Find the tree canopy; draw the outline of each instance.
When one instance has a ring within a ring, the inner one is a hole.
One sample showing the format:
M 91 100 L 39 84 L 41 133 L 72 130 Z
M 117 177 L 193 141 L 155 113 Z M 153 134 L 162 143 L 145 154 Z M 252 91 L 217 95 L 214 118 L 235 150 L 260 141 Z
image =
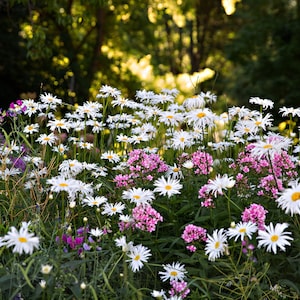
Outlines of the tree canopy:
M 158 91 L 162 88 L 176 88 L 187 94 L 196 93 L 201 89 L 210 90 L 229 101 L 247 101 L 251 95 L 272 99 L 280 104 L 292 105 L 299 97 L 298 85 L 300 68 L 299 53 L 299 1 L 285 0 L 274 0 L 258 1 L 254 0 L 230 1 L 175 0 L 153 1 L 93 0 L 89 1 L 75 0 L 47 1 L 20 0 L 2 1 L 0 5 L 0 78 L 2 103 L 13 101 L 20 96 L 33 97 L 43 91 L 50 91 L 71 103 L 83 101 L 94 97 L 101 84 L 107 84 L 120 88 L 128 97 L 132 97 L 137 89 L 152 89 Z M 224 3 L 236 4 L 236 11 L 229 16 Z

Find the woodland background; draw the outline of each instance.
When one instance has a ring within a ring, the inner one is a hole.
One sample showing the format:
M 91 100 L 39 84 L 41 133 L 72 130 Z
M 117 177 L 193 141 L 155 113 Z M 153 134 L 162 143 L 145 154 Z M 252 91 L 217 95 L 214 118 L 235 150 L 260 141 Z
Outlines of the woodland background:
M 160 92 L 162 88 L 176 88 L 185 96 L 201 91 L 212 91 L 222 99 L 221 106 L 234 104 L 243 105 L 253 96 L 271 99 L 279 106 L 299 106 L 300 88 L 300 0 L 222 0 L 145 0 L 141 1 L 129 0 L 51 0 L 30 0 L 10 1 L 0 0 L 0 101 L 2 108 L 19 98 L 34 98 L 44 91 L 51 92 L 71 104 L 95 98 L 99 88 L 104 83 L 122 90 L 124 96 L 133 97 L 136 90 L 145 89 Z

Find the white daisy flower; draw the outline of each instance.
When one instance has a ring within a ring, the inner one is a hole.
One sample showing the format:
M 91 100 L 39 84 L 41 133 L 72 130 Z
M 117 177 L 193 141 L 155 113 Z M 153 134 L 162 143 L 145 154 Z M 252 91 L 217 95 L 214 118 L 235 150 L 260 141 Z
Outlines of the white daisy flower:
M 139 188 L 132 188 L 127 191 L 123 191 L 122 198 L 125 200 L 130 200 L 130 202 L 137 204 L 135 205 L 146 204 L 151 204 L 154 199 L 154 194 L 151 190 Z
M 121 92 L 117 89 L 107 85 L 104 85 L 100 88 L 99 93 L 96 97 L 99 98 L 105 98 L 110 97 L 110 96 L 114 98 L 118 98 L 121 94 Z
M 64 119 L 56 119 L 56 118 L 53 120 L 49 120 L 49 122 L 47 124 L 48 127 L 50 127 L 50 130 L 53 131 L 58 130 L 56 131 L 61 132 L 62 129 L 66 130 L 68 132 L 70 128 L 70 123 Z
M 275 200 L 278 204 L 278 206 L 284 210 L 286 214 L 291 214 L 292 217 L 295 214 L 300 214 L 300 185 L 298 181 L 293 181 L 289 183 L 290 188 L 285 189 L 285 190 L 280 193 L 280 197 Z
M 211 179 L 209 180 L 207 185 L 205 186 L 207 187 L 206 192 L 209 193 L 211 192 L 216 198 L 218 194 L 221 195 L 223 194 L 223 190 L 227 190 L 228 188 L 232 188 L 235 184 L 235 179 L 234 181 L 233 177 L 228 177 L 227 173 L 226 175 L 225 173 L 222 177 L 219 173 L 214 180 Z
M 183 178 L 183 174 L 180 167 L 176 166 L 178 165 L 174 163 L 174 165 L 173 166 L 169 166 L 169 168 L 166 173 L 167 178 L 168 177 L 170 176 L 172 178 L 177 179 L 181 179 Z
M 82 141 L 78 143 L 79 148 L 81 149 L 85 149 L 90 150 L 94 147 L 93 143 L 88 142 L 84 141 Z
M 191 111 L 187 113 L 186 118 L 188 125 L 192 125 L 196 127 L 203 128 L 207 126 L 209 127 L 213 127 L 215 126 L 214 122 L 216 118 L 216 116 L 211 110 L 207 108 L 202 108 L 204 109 L 196 109 Z
M 26 126 L 25 127 L 23 131 L 25 133 L 26 133 L 30 134 L 35 133 L 39 131 L 39 125 L 37 123 L 33 123 L 35 124 L 31 124 Z
M 42 145 L 47 145 L 52 146 L 55 141 L 56 141 L 57 137 L 52 133 L 48 134 L 50 135 L 45 134 L 41 134 L 36 140 L 36 142 L 40 143 Z
M 289 108 L 288 108 L 284 106 L 285 107 L 283 107 L 279 109 L 279 113 L 282 113 L 282 116 L 288 116 L 290 115 L 294 117 L 296 116 L 300 117 L 300 107 L 296 108 L 291 107 Z
M 227 243 L 227 237 L 226 232 L 223 228 L 219 230 L 214 230 L 212 235 L 207 234 L 207 239 L 205 249 L 205 254 L 208 255 L 208 260 L 213 261 L 223 255 L 225 251 L 226 251 L 228 246 Z
M 151 254 L 150 250 L 146 247 L 140 244 L 131 248 L 129 253 L 127 253 L 127 254 L 130 259 L 126 261 L 129 262 L 130 262 L 130 266 L 133 272 L 139 271 L 143 266 L 145 262 L 147 262 Z
M 281 153 L 283 150 L 287 150 L 292 142 L 289 139 L 275 135 L 268 135 L 265 140 L 261 140 L 252 144 L 255 147 L 251 149 L 251 155 L 258 158 L 259 160 L 262 156 L 266 155 L 269 155 L 271 159 L 273 158 L 275 154 Z
M 50 93 L 45 93 L 40 96 L 40 98 L 41 102 L 48 105 L 52 108 L 54 108 L 58 105 L 62 104 L 62 100 L 58 98 L 55 96 L 54 96 Z
M 50 191 L 51 190 L 52 192 L 56 192 L 58 193 L 64 191 L 71 193 L 78 189 L 78 181 L 72 178 L 66 178 L 62 176 L 57 176 L 49 179 L 47 179 L 46 183 L 50 185 L 51 185 Z
M 161 271 L 159 272 L 161 280 L 163 281 L 167 281 L 167 280 L 171 281 L 175 280 L 176 281 L 181 281 L 184 279 L 185 275 L 187 272 L 184 265 L 179 263 L 180 262 L 172 262 L 174 263 L 170 264 L 163 265 L 164 271 Z
M 123 203 L 119 202 L 115 203 L 106 203 L 104 204 L 102 214 L 105 215 L 111 216 L 117 214 L 121 214 L 124 209 L 125 209 L 125 205 Z
M 98 196 L 94 197 L 92 196 L 88 196 L 82 200 L 83 205 L 87 205 L 91 207 L 95 206 L 98 207 L 103 204 L 107 202 L 107 198 L 103 196 Z
M 176 150 L 181 149 L 179 150 L 183 150 L 185 147 L 189 147 L 193 145 L 194 143 L 194 138 L 192 134 L 190 132 L 181 130 L 180 131 L 176 131 L 174 132 L 172 137 L 171 138 L 171 147 Z
M 259 249 L 261 247 L 266 247 L 266 251 L 268 252 L 272 252 L 277 255 L 277 248 L 279 248 L 283 251 L 285 251 L 285 247 L 291 245 L 289 241 L 293 240 L 294 239 L 290 236 L 292 232 L 284 232 L 284 230 L 288 227 L 288 223 L 279 223 L 274 226 L 272 222 L 267 226 L 265 226 L 265 230 L 259 230 L 257 239 L 259 240 L 258 245 Z
M 94 229 L 92 229 L 90 230 L 90 234 L 96 237 L 99 237 L 103 235 L 104 233 L 102 229 L 101 231 L 98 227 Z
M 257 231 L 257 227 L 256 224 L 255 224 L 250 221 L 248 222 L 240 222 L 233 227 L 228 228 L 227 232 L 227 236 L 230 238 L 235 238 L 234 241 L 236 241 L 240 238 L 242 241 L 244 240 L 246 236 L 250 239 L 252 238 L 252 234 L 256 232 Z
M 182 187 L 182 185 L 179 180 L 171 178 L 170 175 L 166 180 L 162 175 L 162 177 L 158 179 L 154 182 L 154 186 L 156 186 L 156 187 L 153 192 L 157 192 L 161 195 L 166 195 L 169 197 L 176 194 L 180 194 L 180 191 Z
M 28 232 L 28 228 L 26 226 L 22 226 L 19 231 L 14 227 L 11 227 L 9 232 L 2 238 L 0 242 L 0 246 L 4 246 L 9 247 L 14 246 L 13 251 L 15 253 L 23 254 L 22 253 L 30 254 L 31 255 L 33 253 L 34 249 L 39 247 L 39 238 L 35 237 L 33 233 Z
M 105 159 L 109 161 L 109 162 L 116 163 L 120 161 L 120 159 L 119 155 L 113 152 L 114 151 L 109 151 L 107 152 L 106 152 L 101 155 L 101 159 Z

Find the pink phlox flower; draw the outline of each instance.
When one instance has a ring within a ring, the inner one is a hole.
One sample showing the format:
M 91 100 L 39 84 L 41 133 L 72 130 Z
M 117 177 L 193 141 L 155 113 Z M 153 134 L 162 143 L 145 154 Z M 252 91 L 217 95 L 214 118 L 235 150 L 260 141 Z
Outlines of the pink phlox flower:
M 170 283 L 172 287 L 169 292 L 170 295 L 173 296 L 180 296 L 180 299 L 182 299 L 186 298 L 189 293 L 190 293 L 190 289 L 187 288 L 187 283 L 184 281 L 180 281 L 172 280 Z
M 155 231 L 157 223 L 163 221 L 163 217 L 154 208 L 149 205 L 145 204 L 147 205 L 140 205 L 135 207 L 132 212 L 132 216 L 135 222 L 135 227 L 143 231 L 151 232 Z
M 200 151 L 197 151 L 193 153 L 191 158 L 194 165 L 195 168 L 196 166 L 195 174 L 206 175 L 210 173 L 212 169 L 213 161 L 213 157 L 208 153 Z
M 262 205 L 256 204 L 254 203 L 250 205 L 250 207 L 245 209 L 242 214 L 242 221 L 245 222 L 251 221 L 252 222 L 256 224 L 257 224 L 259 230 L 264 230 L 265 226 L 265 221 L 266 215 L 268 212 Z

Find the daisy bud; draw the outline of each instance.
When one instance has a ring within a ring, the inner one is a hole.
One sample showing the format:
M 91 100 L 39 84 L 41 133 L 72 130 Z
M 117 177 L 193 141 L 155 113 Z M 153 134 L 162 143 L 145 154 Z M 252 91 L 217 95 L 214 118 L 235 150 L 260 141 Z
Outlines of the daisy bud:
M 49 197 L 50 200 L 54 199 L 53 198 L 53 194 L 50 194 Z
M 53 267 L 53 266 L 46 264 L 48 265 L 42 265 L 41 268 L 41 273 L 44 274 L 49 274 L 51 271 Z
M 83 281 L 80 285 L 80 287 L 82 290 L 86 289 L 86 285 Z
M 86 217 L 84 217 L 83 220 L 84 223 L 87 223 L 88 222 L 88 218 Z
M 46 281 L 45 280 L 41 280 L 39 284 L 40 284 L 41 288 L 44 289 L 46 288 Z
M 76 202 L 75 201 L 71 201 L 69 204 L 69 206 L 71 209 L 75 207 L 76 206 Z

